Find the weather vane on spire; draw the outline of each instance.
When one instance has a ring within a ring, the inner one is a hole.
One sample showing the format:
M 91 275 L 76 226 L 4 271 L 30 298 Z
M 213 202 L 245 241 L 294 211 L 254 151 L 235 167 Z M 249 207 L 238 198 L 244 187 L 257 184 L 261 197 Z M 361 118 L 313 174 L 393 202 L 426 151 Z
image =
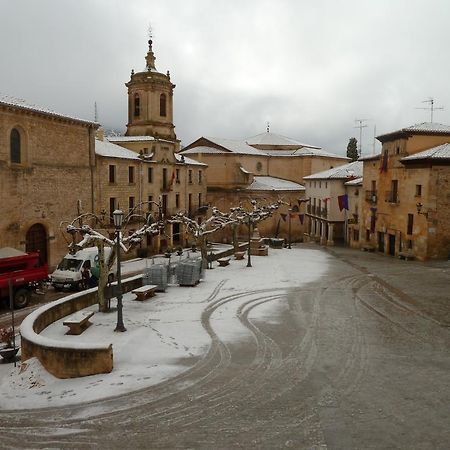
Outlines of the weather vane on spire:
M 147 32 L 149 40 L 148 39 L 149 49 L 152 50 L 152 45 L 153 31 L 151 23 L 149 21 L 148 29 L 147 27 Z

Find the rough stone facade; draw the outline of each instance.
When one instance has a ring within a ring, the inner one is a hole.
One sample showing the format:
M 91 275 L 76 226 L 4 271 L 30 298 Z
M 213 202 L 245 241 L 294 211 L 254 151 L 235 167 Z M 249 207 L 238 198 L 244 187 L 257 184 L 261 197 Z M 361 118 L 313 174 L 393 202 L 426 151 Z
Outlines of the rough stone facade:
M 25 251 L 39 250 L 43 259 L 48 262 L 51 267 L 55 266 L 67 251 L 67 245 L 60 232 L 60 221 L 69 220 L 77 213 L 77 205 L 81 205 L 86 211 L 92 211 L 96 202 L 92 184 L 95 173 L 94 139 L 96 124 L 66 117 L 19 104 L 0 101 L 0 200 L 3 210 L 0 216 L 0 247 L 9 246 Z M 12 162 L 12 137 L 16 129 L 20 137 L 20 162 Z
M 435 132 L 431 127 L 431 131 L 398 132 L 379 137 L 383 144 L 381 154 L 376 156 L 364 159 L 363 189 L 365 194 L 362 210 L 362 217 L 360 233 L 362 238 L 361 245 L 374 247 L 377 251 L 393 256 L 410 256 L 422 260 L 448 257 L 450 252 L 450 231 L 448 219 L 450 214 L 449 185 L 450 161 L 445 159 L 437 160 L 430 159 L 404 160 L 407 156 L 414 155 L 422 151 L 450 141 L 450 132 Z

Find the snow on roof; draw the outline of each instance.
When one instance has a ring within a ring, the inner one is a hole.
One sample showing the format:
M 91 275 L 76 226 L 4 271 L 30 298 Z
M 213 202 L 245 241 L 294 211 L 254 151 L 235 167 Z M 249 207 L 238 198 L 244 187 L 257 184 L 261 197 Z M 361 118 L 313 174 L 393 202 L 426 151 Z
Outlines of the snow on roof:
M 412 155 L 402 158 L 401 161 L 410 161 L 428 159 L 439 160 L 443 160 L 450 159 L 450 143 L 446 143 Z
M 385 142 L 395 138 L 410 134 L 427 134 L 450 135 L 450 126 L 438 123 L 430 122 L 422 122 L 424 123 L 417 124 L 407 127 L 391 132 L 381 135 L 377 136 L 377 139 L 381 142 Z
M 75 121 L 84 124 L 89 125 L 93 125 L 98 128 L 100 126 L 98 123 L 74 117 L 61 114 L 49 109 L 45 108 L 29 103 L 25 100 L 4 94 L 0 92 L 0 104 L 38 113 L 58 118 L 65 120 Z
M 95 153 L 100 156 L 125 159 L 140 160 L 139 156 L 137 153 L 112 143 L 107 140 L 102 141 L 97 139 L 95 141 Z
M 245 142 L 240 140 L 236 140 L 219 138 L 205 137 L 205 139 L 228 150 L 233 153 L 239 154 L 243 154 L 258 155 L 264 156 L 266 154 L 262 151 L 254 148 L 249 145 Z
M 380 159 L 381 155 L 381 153 L 377 153 L 379 154 L 372 155 L 360 156 L 358 159 L 358 161 L 366 161 Z
M 300 157 L 312 156 L 321 157 L 337 158 L 338 159 L 348 160 L 351 159 L 345 156 L 330 153 L 318 148 L 311 148 L 305 147 L 300 149 L 290 150 L 263 150 L 267 155 L 272 156 Z
M 324 171 L 306 176 L 303 178 L 308 180 L 315 179 L 342 179 L 358 177 L 362 177 L 363 173 L 363 163 L 360 161 L 356 161 Z
M 321 147 L 314 146 L 307 144 L 302 143 L 293 139 L 277 134 L 269 132 L 265 132 L 254 136 L 250 137 L 245 140 L 247 144 L 252 145 L 256 145 L 279 146 L 290 146 L 294 148 L 306 147 L 318 149 Z
M 173 141 L 163 139 L 159 139 L 152 136 L 149 136 L 143 135 L 141 136 L 107 136 L 106 139 L 113 143 L 118 142 L 136 142 L 155 141 L 173 143 Z
M 188 164 L 190 165 L 194 165 L 207 166 L 207 164 L 200 162 L 185 156 L 178 153 L 175 153 L 175 158 L 177 162 L 182 163 Z
M 297 183 L 279 178 L 268 176 L 254 176 L 253 182 L 251 184 L 246 190 L 259 190 L 282 191 L 304 191 L 305 187 Z
M 363 177 L 361 177 L 345 182 L 344 184 L 347 186 L 358 186 L 362 185 L 363 181 Z

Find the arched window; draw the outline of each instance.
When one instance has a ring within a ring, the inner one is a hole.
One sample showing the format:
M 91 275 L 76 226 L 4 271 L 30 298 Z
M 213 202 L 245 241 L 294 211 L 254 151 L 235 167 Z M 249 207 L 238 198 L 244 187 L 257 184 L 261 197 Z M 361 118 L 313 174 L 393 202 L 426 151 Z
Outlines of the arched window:
M 134 115 L 135 117 L 139 117 L 140 115 L 140 99 L 139 94 L 135 94 L 134 99 Z
M 166 96 L 165 94 L 161 94 L 160 99 L 160 116 L 166 117 Z
M 14 128 L 11 132 L 10 137 L 10 154 L 11 162 L 14 163 L 21 163 L 21 139 L 20 134 L 18 130 Z

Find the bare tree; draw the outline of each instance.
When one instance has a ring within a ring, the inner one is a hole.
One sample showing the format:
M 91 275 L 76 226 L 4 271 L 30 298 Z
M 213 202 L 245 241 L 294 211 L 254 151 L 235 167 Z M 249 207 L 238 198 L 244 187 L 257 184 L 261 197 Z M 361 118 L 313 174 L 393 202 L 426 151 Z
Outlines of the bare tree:
M 144 236 L 160 234 L 164 230 L 165 226 L 160 203 L 152 202 L 158 205 L 159 211 L 158 219 L 154 222 L 150 213 L 146 216 L 135 212 L 141 210 L 142 205 L 150 202 L 144 202 L 135 206 L 124 219 L 124 229 L 131 221 L 141 221 L 142 225 L 128 236 L 123 237 L 122 232 L 116 233 L 114 238 L 107 237 L 93 227 L 105 229 L 109 226 L 104 223 L 105 216 L 100 217 L 91 213 L 82 214 L 78 216 L 70 223 L 66 227 L 66 232 L 71 235 L 72 241 L 69 245 L 69 253 L 75 253 L 84 248 L 91 246 L 97 246 L 99 257 L 99 272 L 98 289 L 99 311 L 107 311 L 107 306 L 105 296 L 105 288 L 108 282 L 108 274 L 113 266 L 117 258 L 116 251 L 117 238 L 119 241 L 120 248 L 126 253 L 141 243 Z M 105 245 L 112 248 L 107 257 L 105 257 Z M 85 219 L 93 224 L 92 225 L 84 224 Z M 81 236 L 81 241 L 76 242 L 78 236 Z
M 171 223 L 182 223 L 185 225 L 187 233 L 194 238 L 196 246 L 200 248 L 203 260 L 207 258 L 206 240 L 208 236 L 221 229 L 236 222 L 236 220 L 229 214 L 221 212 L 218 208 L 212 206 L 212 215 L 207 219 L 200 223 L 188 217 L 187 212 L 180 211 L 167 221 Z

